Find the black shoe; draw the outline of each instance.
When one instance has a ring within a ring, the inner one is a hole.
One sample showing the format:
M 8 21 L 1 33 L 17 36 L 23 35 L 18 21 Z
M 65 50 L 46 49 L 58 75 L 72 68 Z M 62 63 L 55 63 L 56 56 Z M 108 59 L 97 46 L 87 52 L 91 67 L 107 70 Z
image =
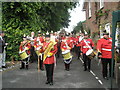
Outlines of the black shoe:
M 87 71 L 87 69 L 84 69 L 84 71 Z
M 28 70 L 28 65 L 26 65 L 26 69 Z
M 28 70 L 30 68 L 27 67 L 26 69 Z
M 42 68 L 39 70 L 44 71 L 44 69 Z
M 53 85 L 53 82 L 48 83 L 51 85 Z
M 22 67 L 20 67 L 20 69 L 25 69 Z
M 108 80 L 108 77 L 102 77 L 106 80 Z
M 69 71 L 69 69 L 66 69 L 66 71 Z
M 2 68 L 6 68 L 6 66 L 2 66 Z
M 45 85 L 46 84 L 49 84 L 51 82 L 46 81 Z
M 88 69 L 88 72 L 90 72 L 90 69 Z

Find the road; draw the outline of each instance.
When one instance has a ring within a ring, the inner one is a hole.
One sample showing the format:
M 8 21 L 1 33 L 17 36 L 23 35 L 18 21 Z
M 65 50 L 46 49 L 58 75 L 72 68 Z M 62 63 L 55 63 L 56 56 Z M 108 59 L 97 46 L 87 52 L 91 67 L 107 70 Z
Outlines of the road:
M 46 80 L 45 71 L 46 70 L 38 72 L 37 67 L 37 63 L 35 62 L 30 64 L 29 70 L 23 69 L 25 70 L 20 70 L 19 68 L 20 66 L 15 67 L 9 70 L 4 71 L 2 74 L 2 88 L 102 88 L 106 90 L 112 86 L 110 86 L 111 80 L 109 79 L 110 80 L 105 80 L 102 78 L 101 71 L 101 63 L 98 67 L 98 61 L 96 59 L 92 60 L 91 70 L 90 72 L 86 71 L 83 71 L 83 65 L 81 59 L 77 59 L 77 57 L 74 52 L 73 55 L 73 59 L 71 65 L 70 71 L 65 71 L 64 69 L 64 65 L 62 57 L 58 58 L 57 61 L 57 65 L 54 71 L 54 84 L 53 86 L 47 85 L 45 84 Z M 115 83 L 115 79 L 113 79 L 113 88 L 117 88 L 117 85 Z

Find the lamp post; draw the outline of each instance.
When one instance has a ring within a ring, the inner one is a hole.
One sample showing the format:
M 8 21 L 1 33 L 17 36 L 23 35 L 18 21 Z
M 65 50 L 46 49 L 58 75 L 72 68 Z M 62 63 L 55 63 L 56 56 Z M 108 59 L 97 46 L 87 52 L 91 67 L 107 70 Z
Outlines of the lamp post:
M 113 11 L 112 16 L 113 17 L 112 20 L 112 59 L 111 66 L 112 64 L 111 73 L 111 90 L 112 90 L 113 86 L 113 82 L 112 84 L 113 78 L 112 79 L 113 76 L 113 70 L 114 64 L 113 66 L 114 62 L 114 54 L 115 40 L 116 32 L 117 22 L 120 22 L 120 10 L 116 11 Z

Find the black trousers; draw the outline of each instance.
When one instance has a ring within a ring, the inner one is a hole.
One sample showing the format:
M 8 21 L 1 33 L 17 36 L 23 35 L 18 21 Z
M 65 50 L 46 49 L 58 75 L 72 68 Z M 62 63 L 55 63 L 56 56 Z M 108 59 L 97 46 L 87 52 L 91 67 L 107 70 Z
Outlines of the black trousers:
M 80 47 L 77 47 L 78 51 L 77 55 L 78 53 L 78 59 L 79 59 L 81 51 L 80 52 Z
M 75 46 L 75 52 L 77 56 L 78 60 L 80 56 L 80 51 L 81 53 L 80 48 L 80 47 Z
M 59 58 L 61 53 L 61 50 L 59 45 L 58 48 L 57 46 L 58 50 L 56 54 L 56 57 Z
M 37 60 L 37 55 L 33 46 L 31 46 L 30 53 L 31 51 L 30 60 L 31 63 Z
M 21 61 L 21 67 L 20 68 L 22 69 L 27 68 L 28 69 L 29 60 L 28 59 L 30 58 L 25 58 L 25 59 Z
M 91 68 L 91 59 L 90 59 L 85 55 L 87 54 L 83 54 L 84 67 L 85 70 L 88 70 L 86 69 L 90 70 Z
M 53 74 L 54 68 L 54 64 L 45 64 L 46 72 L 47 81 L 50 82 L 54 83 L 53 82 Z
M 64 62 L 65 66 L 65 70 L 69 70 L 70 68 L 70 62 L 69 64 L 65 63 Z
M 109 77 L 111 77 L 111 70 L 112 66 L 111 65 L 112 59 L 101 58 L 102 66 L 102 71 L 103 77 L 107 77 L 108 75 L 108 64 L 109 66 Z M 113 77 L 114 75 L 114 67 L 115 61 L 113 64 Z
M 43 66 L 43 53 L 42 56 L 39 56 L 39 61 L 40 59 L 39 66 L 40 64 L 40 69 L 44 69 Z M 42 57 L 42 58 L 41 59 L 41 57 Z

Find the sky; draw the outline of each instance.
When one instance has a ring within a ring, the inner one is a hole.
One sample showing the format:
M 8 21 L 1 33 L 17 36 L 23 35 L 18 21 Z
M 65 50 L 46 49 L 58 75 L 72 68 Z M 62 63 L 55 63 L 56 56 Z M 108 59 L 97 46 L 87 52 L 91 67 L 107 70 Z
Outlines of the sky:
M 68 32 L 74 31 L 73 30 L 75 26 L 76 26 L 78 22 L 83 21 L 86 19 L 85 15 L 85 11 L 82 11 L 82 0 L 78 3 L 80 3 L 80 5 L 76 5 L 78 6 L 74 9 L 70 11 L 70 13 L 71 19 L 70 17 L 71 22 L 69 23 L 69 27 L 64 29 Z

